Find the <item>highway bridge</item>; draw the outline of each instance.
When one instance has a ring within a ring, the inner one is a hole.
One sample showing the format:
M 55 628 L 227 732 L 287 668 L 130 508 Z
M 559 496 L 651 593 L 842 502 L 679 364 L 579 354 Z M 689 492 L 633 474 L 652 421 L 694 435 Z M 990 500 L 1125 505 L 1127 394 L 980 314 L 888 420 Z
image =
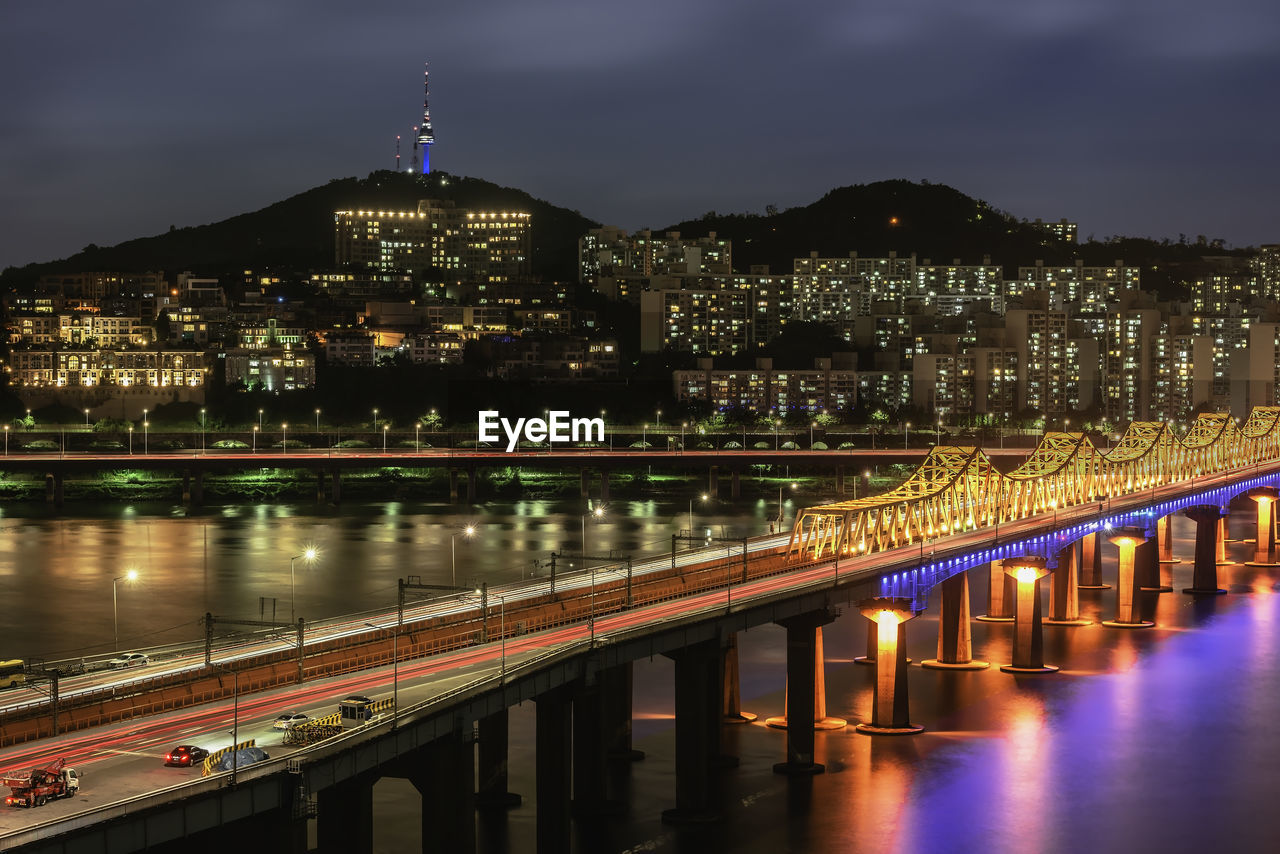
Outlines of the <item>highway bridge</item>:
M 171 685 L 159 691 L 172 710 L 15 744 L 0 752 L 0 767 L 8 769 L 64 754 L 86 769 L 85 789 L 75 800 L 3 815 L 0 843 L 40 851 L 126 851 L 169 844 L 178 848 L 247 831 L 285 851 L 304 847 L 306 821 L 314 817 L 322 850 L 370 850 L 372 782 L 385 775 L 409 777 L 423 795 L 424 840 L 446 851 L 473 850 L 475 804 L 512 802 L 505 777 L 506 709 L 528 699 L 537 707 L 537 822 L 539 851 L 569 850 L 570 805 L 600 798 L 605 760 L 630 752 L 630 662 L 659 653 L 675 660 L 676 788 L 668 820 L 674 823 L 713 820 L 718 728 L 737 714 L 734 633 L 765 623 L 780 623 L 787 631 L 787 731 L 780 773 L 815 774 L 813 721 L 820 719 L 821 626 L 850 609 L 868 616 L 868 655 L 877 668 L 873 705 L 859 729 L 872 735 L 913 732 L 903 638 L 907 623 L 928 606 L 940 611 L 937 669 L 981 667 L 969 645 L 968 569 L 992 574 L 984 618 L 1014 623 L 1013 661 L 1001 668 L 1016 673 L 1051 673 L 1043 657 L 1043 623 L 1079 624 L 1077 590 L 1102 584 L 1097 571 L 1105 541 L 1118 548 L 1113 627 L 1120 632 L 1148 627 L 1135 605 L 1138 589 L 1169 589 L 1172 559 L 1167 519 L 1182 512 L 1197 522 L 1192 595 L 1217 595 L 1226 506 L 1248 499 L 1257 510 L 1253 565 L 1277 566 L 1274 504 L 1280 493 L 1280 408 L 1263 408 L 1238 425 L 1224 414 L 1205 414 L 1181 435 L 1164 424 L 1132 424 L 1117 447 L 1100 451 L 1079 434 L 1049 433 L 1021 465 L 1004 475 L 976 448 L 935 447 L 905 484 L 885 494 L 806 508 L 788 535 L 712 543 L 629 565 L 603 563 L 550 587 L 550 582 L 459 593 L 406 606 L 403 623 L 396 612 L 360 615 L 319 626 L 302 645 L 269 636 L 203 659 L 195 650 L 155 665 L 161 678 L 184 678 L 185 703 Z M 345 693 L 396 699 L 393 713 L 314 745 L 270 748 L 271 760 L 205 778 L 158 769 L 154 751 L 179 740 L 227 731 L 269 738 L 267 724 L 282 707 L 326 714 Z M 3 715 L 4 732 L 42 721 L 47 710 L 9 707 Z M 113 680 L 114 689 L 150 712 L 154 694 Z M 103 689 L 99 676 L 67 681 L 65 697 Z M 1051 577 L 1049 616 L 1042 619 L 1041 579 Z

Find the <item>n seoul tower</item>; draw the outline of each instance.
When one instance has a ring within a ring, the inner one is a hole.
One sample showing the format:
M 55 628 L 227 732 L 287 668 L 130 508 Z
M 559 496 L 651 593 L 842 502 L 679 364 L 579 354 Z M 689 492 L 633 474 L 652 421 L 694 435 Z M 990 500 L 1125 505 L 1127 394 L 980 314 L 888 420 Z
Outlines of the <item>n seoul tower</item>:
M 424 96 L 423 120 L 419 130 L 417 142 L 421 150 L 421 174 L 425 175 L 430 173 L 429 156 L 429 149 L 434 140 L 429 110 L 429 72 L 425 67 L 428 64 L 424 63 Z

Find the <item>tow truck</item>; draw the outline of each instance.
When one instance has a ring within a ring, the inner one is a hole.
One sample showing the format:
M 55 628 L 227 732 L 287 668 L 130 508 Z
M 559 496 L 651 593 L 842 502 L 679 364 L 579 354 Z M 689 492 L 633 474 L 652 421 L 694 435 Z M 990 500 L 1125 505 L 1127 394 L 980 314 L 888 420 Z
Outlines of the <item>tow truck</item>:
M 65 759 L 60 758 L 43 768 L 37 768 L 22 772 L 5 772 L 2 782 L 12 791 L 5 799 L 5 805 L 31 808 L 41 806 L 50 800 L 74 796 L 80 787 L 81 778 L 76 769 L 67 767 Z

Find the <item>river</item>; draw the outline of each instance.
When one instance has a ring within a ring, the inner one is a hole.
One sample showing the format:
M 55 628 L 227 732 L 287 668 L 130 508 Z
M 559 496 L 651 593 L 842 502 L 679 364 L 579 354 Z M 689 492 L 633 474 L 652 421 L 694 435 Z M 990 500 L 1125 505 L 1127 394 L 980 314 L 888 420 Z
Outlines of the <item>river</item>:
M 1271 803 L 1280 782 L 1280 658 L 1277 654 L 1280 572 L 1236 565 L 1220 573 L 1231 595 L 1196 599 L 1179 593 L 1143 593 L 1143 609 L 1159 626 L 1147 631 L 1045 626 L 1045 661 L 1063 667 L 1056 675 L 1014 677 L 992 669 L 970 672 L 910 671 L 912 716 L 926 731 L 913 737 L 870 738 L 846 729 L 818 733 L 816 754 L 827 773 L 795 781 L 773 774 L 772 765 L 784 758 L 784 734 L 759 723 L 727 728 L 725 752 L 739 756 L 740 765 L 723 773 L 725 821 L 704 828 L 679 830 L 661 824 L 661 810 L 674 804 L 671 662 L 660 658 L 636 663 L 635 740 L 648 758 L 616 771 L 611 784 L 627 806 L 622 816 L 577 824 L 576 852 L 793 852 L 855 850 L 873 852 L 1270 850 L 1280 821 Z M 314 565 L 295 560 L 297 613 L 309 619 L 393 605 L 398 577 L 416 573 L 424 583 L 452 584 L 451 539 L 456 542 L 457 584 L 502 583 L 535 573 L 552 549 L 580 549 L 583 517 L 577 502 L 514 501 L 468 508 L 382 503 L 323 510 L 309 504 L 232 505 L 188 513 L 166 505 L 76 506 L 56 518 L 41 506 L 5 506 L 0 521 L 0 595 L 5 603 L 0 655 L 57 658 L 107 651 L 113 634 L 112 579 L 137 568 L 137 582 L 116 582 L 121 649 L 199 637 L 200 614 L 257 617 L 262 596 L 288 619 L 290 558 L 312 544 L 320 550 Z M 688 526 L 688 506 L 659 501 L 628 502 L 615 496 L 602 520 L 587 519 L 587 549 L 637 555 L 661 549 L 675 528 Z M 524 807 L 479 822 L 480 850 L 516 854 L 534 851 L 533 705 L 511 709 L 511 789 L 524 795 Z M 851 663 L 866 642 L 862 618 L 848 613 L 825 629 L 827 713 L 856 723 L 869 717 L 873 670 Z M 783 631 L 769 625 L 740 634 L 744 707 L 763 718 L 783 713 L 785 650 Z M 376 851 L 416 850 L 421 833 L 416 796 L 406 782 L 387 779 L 376 787 Z M 762 502 L 695 516 L 695 526 L 731 536 L 766 532 L 777 503 Z M 1000 664 L 1010 660 L 1011 626 L 974 622 L 975 656 Z M 917 661 L 933 656 L 937 617 L 928 612 L 908 625 L 909 654 Z M 1181 517 L 1175 521 L 1175 590 L 1189 585 L 1193 526 Z M 1115 590 L 1081 592 L 1082 615 L 1096 620 L 1113 614 Z M 985 579 L 972 578 L 974 614 L 983 612 Z M 1247 519 L 1235 516 L 1232 534 L 1245 536 Z M 1231 543 L 1232 555 L 1246 560 L 1246 544 Z M 1108 553 L 1103 572 L 1111 582 L 1115 564 Z M 474 539 L 458 533 L 476 524 Z

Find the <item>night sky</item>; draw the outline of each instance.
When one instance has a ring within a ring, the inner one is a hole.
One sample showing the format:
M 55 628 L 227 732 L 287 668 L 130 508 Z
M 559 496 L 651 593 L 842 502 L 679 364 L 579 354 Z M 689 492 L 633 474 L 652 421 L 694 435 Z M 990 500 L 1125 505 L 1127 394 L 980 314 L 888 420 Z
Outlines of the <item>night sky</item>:
M 810 203 L 833 187 L 897 177 L 946 183 L 1020 217 L 1077 220 L 1085 236 L 1221 237 L 1235 246 L 1279 241 L 1280 5 L 1271 0 L 1007 0 L 840 0 L 836 2 L 729 0 L 401 2 L 310 0 L 226 0 L 200 4 L 170 0 L 11 2 L 0 9 L 0 65 L 5 83 L 0 138 L 0 267 L 64 257 L 91 242 L 104 245 L 248 212 L 330 180 L 394 166 L 395 134 L 404 136 L 402 166 L 409 168 L 411 127 L 420 120 L 422 63 L 431 62 L 434 167 L 517 187 L 611 225 L 658 228 L 708 212 L 755 212 Z

